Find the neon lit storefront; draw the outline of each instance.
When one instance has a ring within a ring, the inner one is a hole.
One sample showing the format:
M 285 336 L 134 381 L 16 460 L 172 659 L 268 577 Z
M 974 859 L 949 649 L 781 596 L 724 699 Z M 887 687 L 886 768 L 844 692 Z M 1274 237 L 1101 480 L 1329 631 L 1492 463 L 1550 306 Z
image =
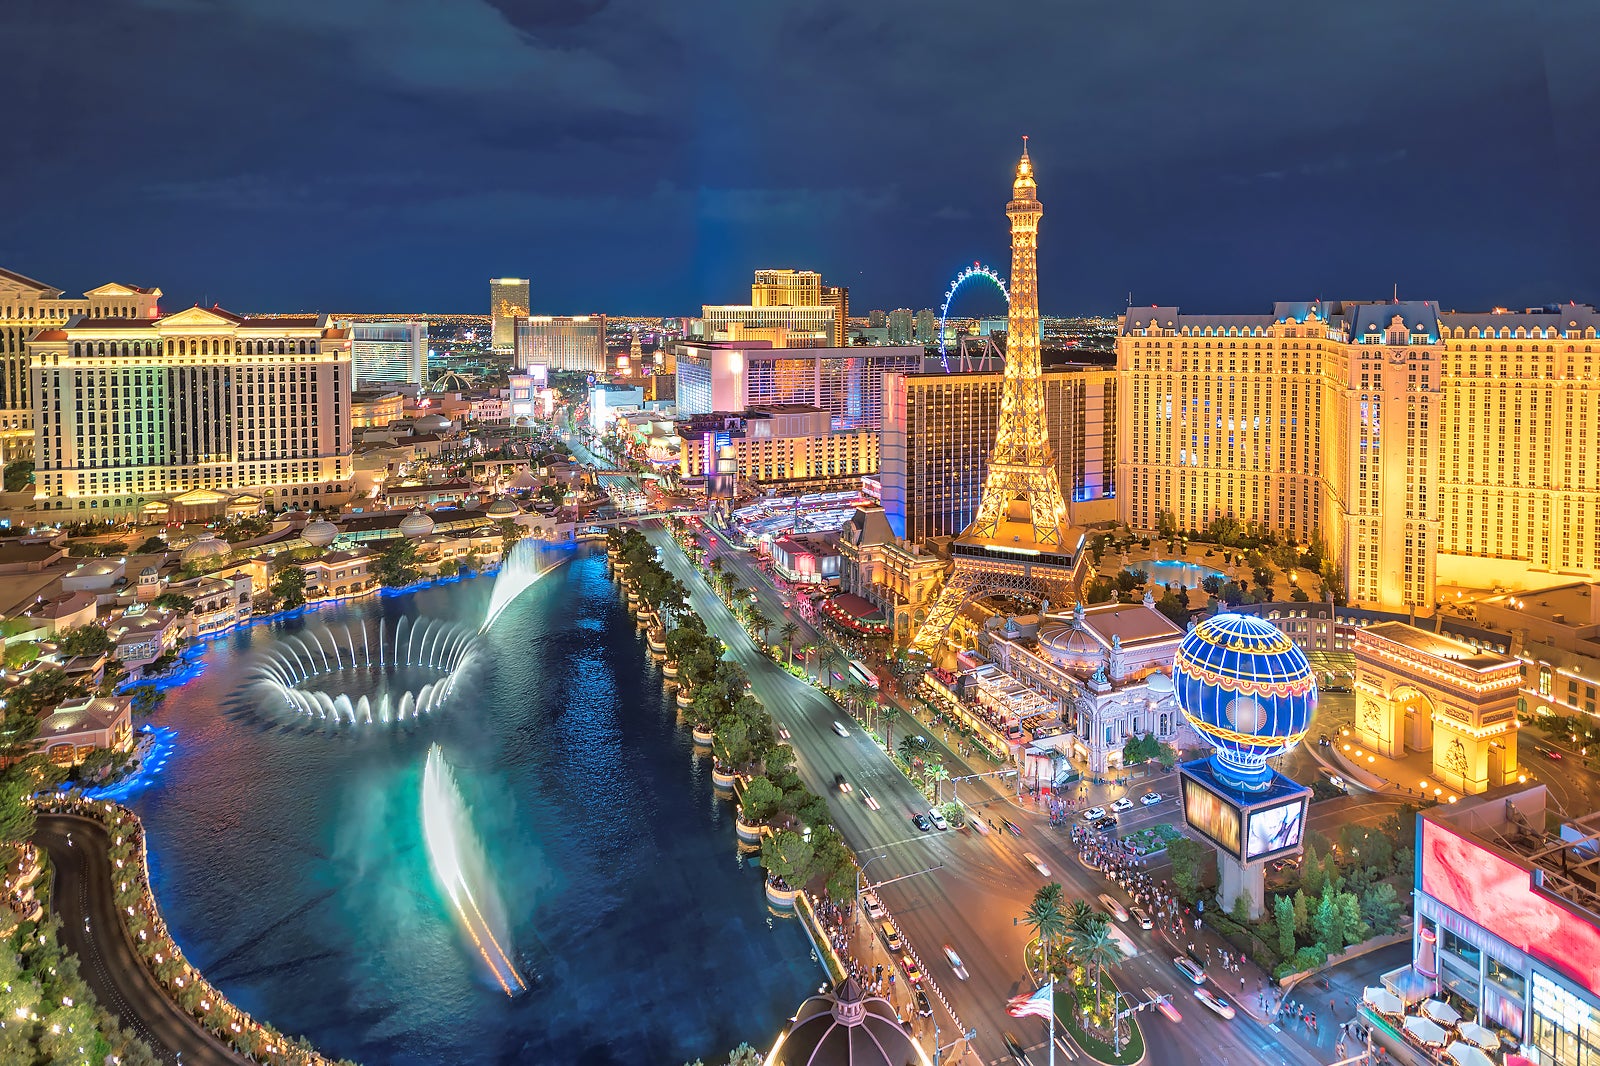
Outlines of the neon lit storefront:
M 1544 832 L 1546 797 L 1543 785 L 1508 794 L 1503 791 L 1425 813 L 1418 818 L 1416 917 L 1411 970 L 1480 1024 L 1499 1033 L 1505 1045 L 1541 1066 L 1600 1066 L 1600 849 L 1600 814 L 1562 823 L 1557 833 Z

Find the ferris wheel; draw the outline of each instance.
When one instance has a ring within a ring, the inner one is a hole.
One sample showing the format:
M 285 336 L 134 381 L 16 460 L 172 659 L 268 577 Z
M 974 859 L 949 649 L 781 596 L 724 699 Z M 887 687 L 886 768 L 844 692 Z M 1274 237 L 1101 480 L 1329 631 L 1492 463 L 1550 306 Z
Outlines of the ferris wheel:
M 944 295 L 939 318 L 939 351 L 942 367 L 948 373 L 950 369 L 948 355 L 946 326 L 950 307 L 957 293 L 967 282 L 982 279 L 994 285 L 1006 299 L 1009 306 L 1010 296 L 1005 280 L 988 266 L 975 262 L 972 266 L 965 268 L 955 277 Z

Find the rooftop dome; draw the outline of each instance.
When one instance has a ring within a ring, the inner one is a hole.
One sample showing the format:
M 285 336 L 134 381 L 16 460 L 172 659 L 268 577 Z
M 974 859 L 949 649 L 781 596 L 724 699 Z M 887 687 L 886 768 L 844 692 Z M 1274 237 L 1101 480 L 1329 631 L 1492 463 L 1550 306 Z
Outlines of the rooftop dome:
M 1173 678 L 1177 700 L 1190 724 L 1217 748 L 1211 764 L 1222 778 L 1247 791 L 1265 788 L 1273 778 L 1266 761 L 1291 749 L 1304 737 L 1317 702 L 1315 677 L 1303 652 L 1271 623 L 1253 616 L 1222 612 L 1198 624 L 1183 640 L 1175 656 Z
M 310 545 L 320 548 L 325 547 L 332 543 L 339 535 L 339 529 L 335 524 L 325 519 L 317 519 L 304 527 L 301 533 L 302 538 Z
M 413 511 L 403 519 L 399 525 L 399 531 L 404 537 L 413 539 L 428 535 L 433 531 L 435 522 L 427 515 L 419 509 Z
M 473 381 L 472 377 L 457 371 L 446 371 L 428 385 L 428 391 L 438 393 L 450 393 L 467 391 L 472 387 Z
M 511 500 L 504 496 L 500 496 L 484 511 L 487 517 L 495 519 L 515 518 L 521 513 L 520 508 Z
M 227 543 L 217 537 L 214 533 L 208 532 L 183 550 L 180 559 L 182 564 L 197 563 L 228 555 L 232 549 Z
M 139 576 L 142 579 L 147 578 L 154 579 L 159 576 L 158 571 L 154 566 L 147 565 L 141 569 Z
M 1105 661 L 1105 649 L 1088 629 L 1084 606 L 1080 603 L 1074 605 L 1071 624 L 1055 622 L 1041 626 L 1038 638 L 1040 644 L 1059 663 L 1065 666 L 1081 666 L 1094 667 Z
M 418 417 L 413 424 L 415 429 L 419 432 L 430 433 L 449 429 L 452 424 L 450 419 L 440 414 L 434 413 Z
M 820 993 L 807 999 L 767 1060 L 766 1066 L 926 1066 L 926 1056 L 897 1019 L 890 1003 L 881 997 L 865 997 L 858 982 L 851 976 L 830 993 Z

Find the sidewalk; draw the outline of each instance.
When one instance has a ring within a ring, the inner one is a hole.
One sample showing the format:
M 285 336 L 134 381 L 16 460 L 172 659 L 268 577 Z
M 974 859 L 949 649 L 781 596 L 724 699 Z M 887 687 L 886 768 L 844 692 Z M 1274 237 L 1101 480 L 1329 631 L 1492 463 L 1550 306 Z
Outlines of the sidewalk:
M 910 1034 L 927 1048 L 932 1048 L 935 1031 L 934 1019 L 918 1015 L 914 989 L 907 980 L 899 958 L 890 955 L 877 931 L 878 923 L 871 922 L 862 910 L 851 905 L 839 907 L 825 905 L 816 912 L 837 954 L 842 958 L 869 995 L 880 995 L 889 1000 L 903 1024 L 909 1022 Z M 932 983 L 927 964 L 908 943 L 902 953 L 912 955 L 924 975 L 929 1001 L 935 1011 L 945 1009 L 939 1002 L 944 998 Z M 940 1033 L 947 1041 L 955 1036 L 947 1025 Z M 945 1061 L 965 1061 L 970 1051 L 967 1047 L 958 1058 Z

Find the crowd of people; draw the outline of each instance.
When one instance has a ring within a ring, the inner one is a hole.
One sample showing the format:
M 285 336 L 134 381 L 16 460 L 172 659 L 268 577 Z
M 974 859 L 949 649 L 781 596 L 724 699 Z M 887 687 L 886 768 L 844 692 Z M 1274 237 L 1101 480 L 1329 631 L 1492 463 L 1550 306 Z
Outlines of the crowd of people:
M 853 951 L 855 925 L 852 919 L 853 904 L 838 905 L 822 898 L 808 896 L 813 911 L 834 952 L 848 975 L 854 977 L 865 994 L 884 997 L 894 1004 L 897 1018 L 909 1028 L 911 1023 L 906 1010 L 893 1000 L 897 978 L 894 965 L 874 964 L 859 959 Z M 875 934 L 869 929 L 866 935 L 870 938 Z M 905 950 L 909 954 L 915 954 L 908 946 Z

